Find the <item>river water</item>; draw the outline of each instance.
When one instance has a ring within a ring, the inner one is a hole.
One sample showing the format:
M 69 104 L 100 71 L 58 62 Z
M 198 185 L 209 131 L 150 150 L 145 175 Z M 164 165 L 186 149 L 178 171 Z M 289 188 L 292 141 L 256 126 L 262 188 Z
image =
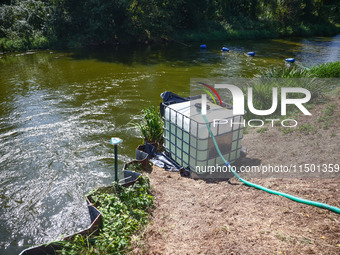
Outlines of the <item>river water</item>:
M 300 65 L 311 66 L 325 62 L 340 61 L 340 35 L 332 38 L 286 39 L 254 41 L 238 41 L 212 42 L 207 44 L 207 50 L 201 51 L 198 43 L 189 45 L 178 44 L 166 45 L 121 46 L 102 49 L 94 49 L 67 51 L 45 51 L 0 55 L 0 254 L 15 254 L 32 245 L 39 244 L 52 240 L 64 234 L 70 234 L 87 227 L 90 223 L 84 195 L 93 188 L 110 184 L 114 179 L 114 159 L 113 148 L 109 141 L 111 137 L 117 136 L 125 140 L 119 147 L 119 167 L 134 158 L 136 146 L 142 142 L 140 134 L 131 125 L 144 106 L 157 105 L 161 102 L 160 93 L 169 90 L 184 96 L 188 96 L 190 78 L 252 77 L 265 68 L 285 65 L 284 58 L 294 57 Z M 256 51 L 255 58 L 244 56 L 247 51 Z M 222 45 L 232 50 L 228 53 L 221 53 Z

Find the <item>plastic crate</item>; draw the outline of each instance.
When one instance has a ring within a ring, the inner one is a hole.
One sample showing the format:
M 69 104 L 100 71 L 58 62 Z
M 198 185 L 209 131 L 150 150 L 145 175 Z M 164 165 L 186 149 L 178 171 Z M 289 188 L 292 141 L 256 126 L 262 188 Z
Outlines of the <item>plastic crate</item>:
M 200 109 L 196 107 L 201 101 L 200 97 L 190 101 L 174 104 L 168 106 L 164 105 L 165 109 L 164 116 L 164 146 L 166 150 L 177 163 L 184 167 L 189 169 L 191 173 L 199 175 L 202 171 L 196 171 L 203 167 L 214 166 L 220 166 L 224 164 L 217 152 L 204 120 L 202 117 Z M 232 110 L 212 103 L 213 102 L 207 101 L 207 116 L 210 127 L 216 139 L 220 149 L 225 159 L 232 163 L 239 158 L 242 146 L 241 141 L 243 137 L 243 115 L 233 115 Z M 229 122 L 225 124 L 218 124 L 216 120 L 214 126 L 214 119 L 222 119 L 222 123 Z

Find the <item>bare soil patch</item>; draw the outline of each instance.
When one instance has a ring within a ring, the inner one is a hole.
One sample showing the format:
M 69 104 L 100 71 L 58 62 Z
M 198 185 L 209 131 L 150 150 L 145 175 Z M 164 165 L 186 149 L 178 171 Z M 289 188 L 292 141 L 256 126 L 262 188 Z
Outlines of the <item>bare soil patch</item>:
M 282 197 L 269 194 L 263 191 L 248 187 L 234 178 L 229 181 L 215 181 L 195 180 L 182 177 L 177 173 L 172 173 L 154 166 L 153 171 L 149 174 L 154 191 L 155 199 L 155 208 L 152 213 L 150 223 L 144 232 L 141 240 L 135 242 L 134 254 L 340 254 L 340 215 L 323 209 L 298 203 Z M 266 164 L 300 164 L 311 163 L 340 164 L 340 130 L 339 126 L 340 114 L 339 93 L 335 93 L 328 103 L 316 106 L 311 110 L 313 118 L 299 116 L 299 126 L 303 124 L 307 128 L 285 134 L 281 127 L 274 127 L 259 133 L 255 130 L 251 130 L 243 139 L 243 143 L 248 149 L 248 155 L 243 163 Z M 260 179 L 249 179 L 254 183 L 303 198 L 317 201 L 340 207 L 340 179 L 301 179 L 287 178 L 283 179 L 264 178 Z M 326 126 L 324 120 L 320 119 L 329 103 L 336 104 Z

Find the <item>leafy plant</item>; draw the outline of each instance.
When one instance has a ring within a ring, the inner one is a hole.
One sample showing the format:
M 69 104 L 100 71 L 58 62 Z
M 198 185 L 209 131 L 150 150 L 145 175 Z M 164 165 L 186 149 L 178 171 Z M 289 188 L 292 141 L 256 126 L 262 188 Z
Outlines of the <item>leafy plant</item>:
M 142 134 L 144 138 L 144 140 L 150 143 L 154 143 L 161 144 L 163 143 L 163 121 L 159 111 L 160 110 L 155 107 L 151 106 L 148 107 L 143 109 L 142 112 L 142 120 L 138 123 L 136 123 L 137 128 L 138 127 Z
M 85 237 L 77 235 L 73 241 L 64 241 L 59 243 L 62 247 L 56 254 L 72 254 L 76 255 L 81 254 L 87 255 L 94 254 L 110 255 L 108 254 L 126 254 L 130 247 L 130 242 L 131 236 L 143 227 L 148 222 L 148 212 L 153 204 L 153 198 L 151 194 L 151 187 L 148 177 L 142 177 L 135 184 L 127 188 L 115 183 L 111 187 L 103 189 L 93 190 L 89 194 L 94 205 L 101 211 L 103 218 L 103 225 L 98 236 L 93 236 Z
M 147 166 L 145 167 L 143 167 L 142 163 L 138 162 L 135 162 L 133 161 L 127 164 L 126 165 L 125 170 L 129 170 L 141 173 L 144 171 L 148 171 L 148 170 L 152 169 L 152 164 L 153 166 L 152 162 L 149 161 Z
M 42 48 L 47 48 L 49 44 L 46 35 L 48 30 L 47 25 L 48 20 L 51 15 L 51 9 L 47 1 L 31 0 L 26 0 L 22 1 L 14 0 L 9 4 L 0 4 L 0 50 L 10 51 Z
M 134 164 L 129 164 L 126 168 L 126 170 L 129 170 L 138 172 L 142 172 L 143 168 L 141 164 L 139 163 L 132 163 Z

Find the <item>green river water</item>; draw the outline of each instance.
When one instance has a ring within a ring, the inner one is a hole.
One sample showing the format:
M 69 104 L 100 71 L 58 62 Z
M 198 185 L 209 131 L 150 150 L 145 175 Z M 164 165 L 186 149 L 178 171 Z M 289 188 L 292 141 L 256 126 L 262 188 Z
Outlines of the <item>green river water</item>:
M 0 254 L 15 254 L 32 245 L 39 244 L 52 240 L 64 234 L 71 234 L 88 226 L 90 222 L 84 196 L 87 192 L 96 187 L 110 184 L 114 179 L 114 156 L 110 138 L 116 135 L 124 140 L 119 147 L 119 167 L 134 158 L 136 146 L 142 142 L 140 133 L 129 125 L 146 105 L 157 105 L 161 102 L 160 93 L 168 90 L 183 96 L 189 96 L 189 78 L 252 77 L 265 68 L 285 65 L 284 58 L 295 57 L 298 64 L 309 67 L 324 62 L 340 61 L 340 35 L 332 38 L 287 39 L 252 41 L 231 41 L 207 43 L 207 50 L 201 51 L 198 43 L 188 44 L 120 46 L 108 48 L 67 51 L 45 51 L 0 55 Z M 248 57 L 243 54 L 249 51 L 256 51 L 256 57 Z M 221 53 L 222 45 L 230 49 L 230 53 Z

